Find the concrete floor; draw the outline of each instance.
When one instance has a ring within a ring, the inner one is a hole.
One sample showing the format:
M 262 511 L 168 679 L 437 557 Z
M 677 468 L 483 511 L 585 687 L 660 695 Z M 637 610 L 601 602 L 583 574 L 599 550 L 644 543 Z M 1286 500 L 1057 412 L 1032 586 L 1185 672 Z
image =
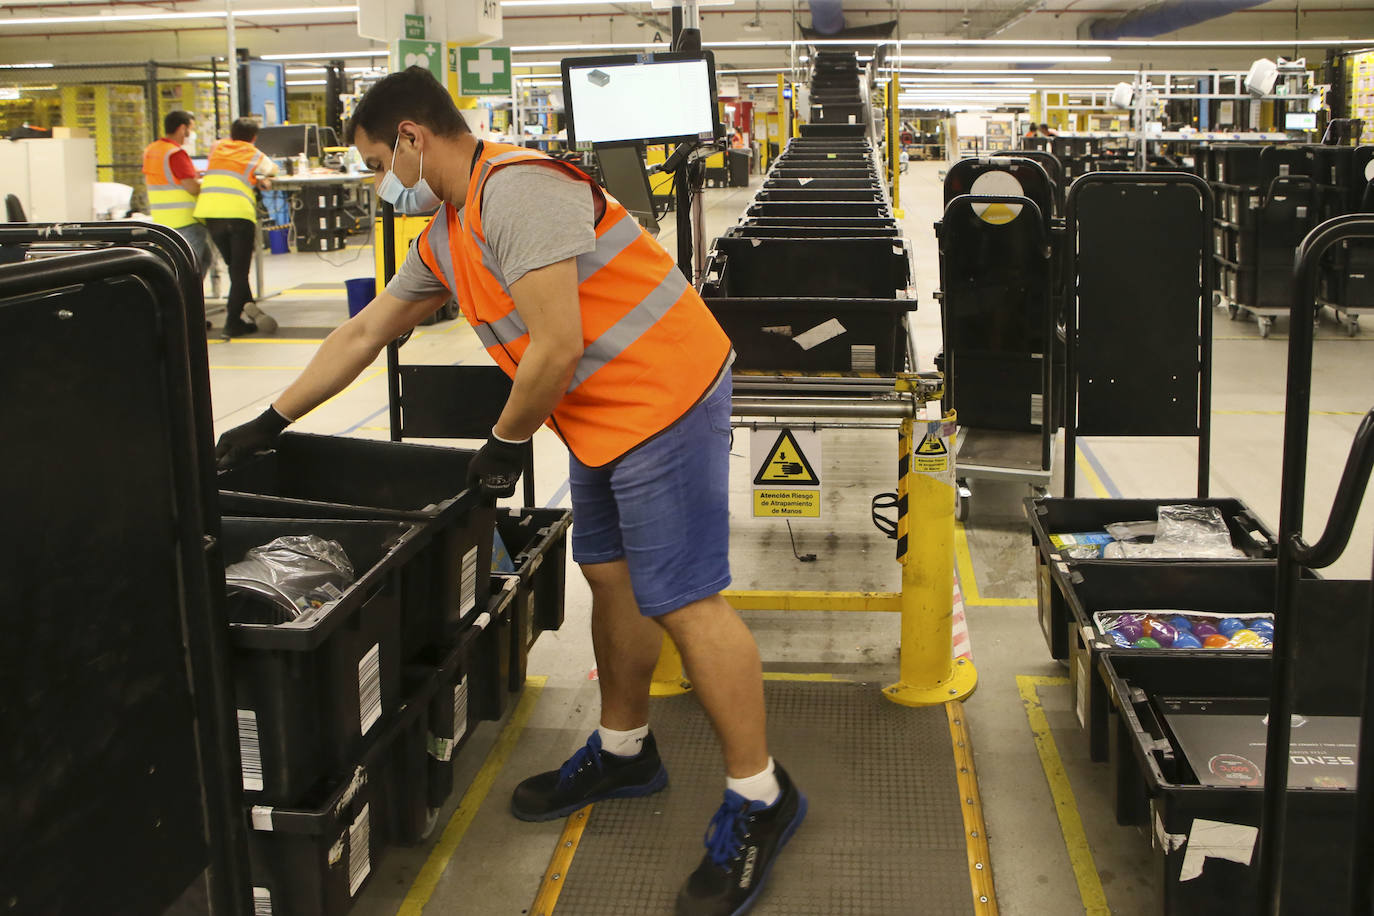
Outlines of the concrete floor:
M 974 575 L 964 572 L 962 584 L 980 689 L 967 705 L 1001 911 L 1011 915 L 1081 912 L 1097 885 L 1112 913 L 1158 912 L 1157 880 L 1147 836 L 1113 822 L 1109 767 L 1090 763 L 1061 666 L 1049 660 L 1035 614 L 1032 550 L 1019 509 L 1022 488 L 979 486 L 973 516 L 965 530 Z M 386 852 L 356 906 L 359 916 L 421 911 L 466 914 L 528 913 L 563 824 L 519 824 L 505 810 L 510 791 L 520 778 L 560 763 L 596 724 L 597 698 L 588 630 L 589 594 L 579 574 L 570 569 L 565 627 L 543 637 L 531 655 L 530 674 L 542 679 L 503 723 L 483 723 L 460 756 L 458 784 L 495 774 L 460 807 L 454 798 L 428 845 Z M 890 544 L 868 522 L 868 496 L 893 486 L 888 476 L 863 469 L 889 466 L 891 432 L 826 432 L 823 477 L 842 482 L 835 510 L 824 522 L 793 525 L 800 551 L 819 554 L 817 562 L 803 565 L 794 560 L 784 526 L 747 519 L 738 501 L 731 549 L 739 587 L 893 589 L 899 579 Z M 1213 494 L 1243 498 L 1272 528 L 1277 520 L 1286 348 L 1282 323 L 1271 340 L 1260 340 L 1255 323 L 1230 323 L 1218 312 L 1215 332 Z M 881 683 L 896 672 L 898 633 L 895 614 L 748 614 L 769 671 L 822 672 Z M 1368 337 L 1349 338 L 1330 320 L 1318 332 L 1309 469 L 1309 530 L 1320 529 L 1359 417 L 1374 401 Z M 210 342 L 216 429 L 222 431 L 257 414 L 304 367 L 321 335 Z M 286 327 L 330 329 L 346 317 L 342 281 L 370 273 L 371 251 L 346 264 L 353 250 L 324 256 L 294 254 L 268 257 L 267 288 L 289 291 L 261 304 Z M 1191 493 L 1195 472 L 1192 440 L 1091 440 L 1084 443 L 1109 494 L 1177 497 Z M 939 163 L 913 163 L 901 186 L 906 233 L 914 252 L 920 310 L 912 316 L 920 362 L 926 367 L 939 347 L 939 316 L 931 293 L 938 287 L 938 262 L 932 225 L 940 215 Z M 297 424 L 304 431 L 383 438 L 387 435 L 384 363 L 379 360 L 348 390 Z M 1089 855 L 1071 860 L 1016 678 L 1022 675 L 1051 679 L 1037 690 L 1079 815 Z M 403 350 L 403 361 L 485 364 L 487 357 L 462 321 L 424 327 Z M 566 505 L 566 452 L 550 433 L 536 437 L 538 504 Z M 708 239 L 735 222 L 753 190 L 707 191 Z M 1367 574 L 1373 523 L 1365 512 L 1346 557 L 1331 574 L 1358 578 Z M 733 479 L 734 500 L 745 500 L 748 481 L 742 472 Z M 747 436 L 738 435 L 735 460 L 744 467 Z M 659 239 L 674 251 L 670 219 Z

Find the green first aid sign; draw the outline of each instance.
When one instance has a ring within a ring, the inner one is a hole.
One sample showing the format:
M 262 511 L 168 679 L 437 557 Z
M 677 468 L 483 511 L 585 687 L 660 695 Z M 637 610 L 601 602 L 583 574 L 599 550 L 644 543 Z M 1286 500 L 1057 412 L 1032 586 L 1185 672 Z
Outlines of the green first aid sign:
M 419 66 L 429 70 L 442 85 L 446 78 L 442 43 L 433 41 L 402 39 L 397 42 L 397 58 L 400 70 L 412 66 Z
M 464 96 L 496 95 L 507 96 L 512 94 L 511 53 L 508 47 L 465 46 L 458 48 L 457 66 L 459 87 L 458 94 Z

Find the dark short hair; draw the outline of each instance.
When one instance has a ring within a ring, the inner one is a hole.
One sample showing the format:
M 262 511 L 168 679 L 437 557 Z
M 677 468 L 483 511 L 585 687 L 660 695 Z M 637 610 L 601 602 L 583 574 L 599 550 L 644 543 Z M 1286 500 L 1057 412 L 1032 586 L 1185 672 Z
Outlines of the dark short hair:
M 1048 130 L 1049 128 L 1048 124 L 1044 123 L 1043 123 L 1039 125 L 1039 128 L 1043 130 Z
M 448 92 L 428 69 L 412 66 L 402 71 L 390 74 L 379 81 L 360 100 L 346 127 L 346 142 L 353 144 L 356 130 L 361 128 L 371 139 L 394 144 L 400 123 L 406 120 L 415 121 L 440 136 L 458 136 L 469 132 L 469 128 Z
M 259 124 L 251 118 L 239 118 L 233 122 L 230 128 L 230 138 L 235 141 L 252 142 L 256 137 L 259 131 Z
M 172 110 L 164 118 L 164 136 L 169 136 L 181 127 L 187 125 L 192 125 L 195 121 L 195 116 L 190 112 L 183 110 Z

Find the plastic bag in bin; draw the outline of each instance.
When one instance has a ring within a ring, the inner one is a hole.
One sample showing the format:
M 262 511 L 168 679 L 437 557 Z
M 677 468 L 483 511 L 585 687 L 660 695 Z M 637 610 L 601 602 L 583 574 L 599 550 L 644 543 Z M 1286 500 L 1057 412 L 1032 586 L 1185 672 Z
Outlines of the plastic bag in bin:
M 280 537 L 265 545 L 250 549 L 241 561 L 228 566 L 225 571 L 230 621 L 240 623 L 277 624 L 293 622 L 314 614 L 322 607 L 338 599 L 355 580 L 354 568 L 339 542 L 312 535 Z
M 1272 648 L 1274 637 L 1273 616 L 1265 613 L 1224 614 L 1174 610 L 1142 610 L 1138 611 L 1098 612 L 1094 614 L 1094 622 L 1105 643 L 1121 648 L 1164 649 L 1198 649 L 1265 650 Z

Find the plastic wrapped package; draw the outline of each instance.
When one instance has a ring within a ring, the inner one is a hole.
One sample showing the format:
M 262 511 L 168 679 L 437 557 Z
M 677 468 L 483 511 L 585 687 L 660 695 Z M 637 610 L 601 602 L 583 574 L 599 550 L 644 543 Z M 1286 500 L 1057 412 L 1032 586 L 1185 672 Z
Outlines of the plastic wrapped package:
M 1157 522 L 1125 522 L 1108 524 L 1105 529 L 1115 540 L 1103 548 L 1102 557 L 1109 559 L 1244 559 L 1246 554 L 1232 546 L 1230 532 L 1220 511 L 1214 507 L 1183 504 L 1159 506 Z
M 1194 611 L 1166 610 L 1096 612 L 1092 617 L 1102 643 L 1119 648 L 1169 649 L 1272 650 L 1274 634 L 1273 615 L 1266 613 L 1220 615 Z
M 312 618 L 323 607 L 338 599 L 355 580 L 354 568 L 339 542 L 312 535 L 279 537 L 265 545 L 250 549 L 241 561 L 228 566 L 225 571 L 230 621 L 240 623 L 281 624 Z

